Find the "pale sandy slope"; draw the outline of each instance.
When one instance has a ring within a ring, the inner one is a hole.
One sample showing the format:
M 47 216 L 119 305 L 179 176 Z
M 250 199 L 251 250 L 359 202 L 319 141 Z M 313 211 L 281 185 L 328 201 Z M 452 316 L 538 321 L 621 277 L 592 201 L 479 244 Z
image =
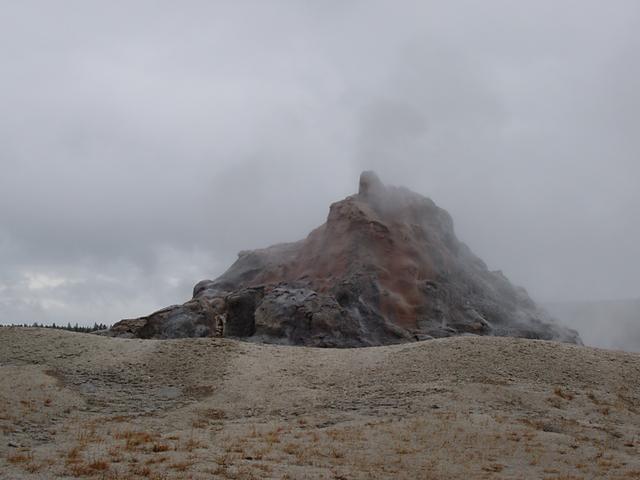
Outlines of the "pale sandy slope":
M 496 338 L 464 337 L 395 346 L 348 350 L 314 349 L 261 345 L 218 339 L 159 341 L 125 340 L 39 329 L 0 328 L 0 478 L 75 478 L 119 479 L 140 478 L 291 478 L 364 479 L 368 478 L 447 479 L 499 478 L 538 479 L 640 478 L 640 355 L 537 341 Z

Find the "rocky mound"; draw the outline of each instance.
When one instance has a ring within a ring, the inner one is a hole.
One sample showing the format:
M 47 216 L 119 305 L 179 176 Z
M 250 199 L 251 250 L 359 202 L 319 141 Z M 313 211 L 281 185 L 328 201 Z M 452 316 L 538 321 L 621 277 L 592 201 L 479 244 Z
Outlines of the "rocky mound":
M 118 322 L 111 329 L 112 335 L 146 338 L 168 338 L 217 335 L 248 338 L 265 342 L 328 347 L 346 347 L 378 345 L 465 334 L 523 337 L 581 343 L 577 332 L 561 327 L 535 305 L 524 289 L 513 286 L 501 272 L 493 272 L 456 237 L 451 216 L 429 199 L 403 188 L 384 186 L 373 172 L 363 172 L 358 193 L 331 205 L 326 223 L 313 231 L 304 240 L 253 251 L 240 252 L 238 260 L 217 280 L 204 280 L 195 285 L 193 299 L 182 305 L 169 307 L 142 318 Z

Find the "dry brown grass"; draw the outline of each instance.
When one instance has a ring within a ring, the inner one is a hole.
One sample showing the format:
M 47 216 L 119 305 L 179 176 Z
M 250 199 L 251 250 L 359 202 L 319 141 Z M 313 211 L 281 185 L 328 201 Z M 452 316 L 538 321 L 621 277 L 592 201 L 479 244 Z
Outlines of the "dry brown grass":
M 567 475 L 558 475 L 556 476 L 546 476 L 545 475 L 544 480 L 585 480 L 585 477 L 581 476 Z
M 92 424 L 88 424 L 82 428 L 77 431 L 76 436 L 76 440 L 80 445 L 85 446 L 91 443 L 98 443 L 104 440 L 102 436 L 96 431 L 96 426 Z
M 98 460 L 94 460 L 88 463 L 81 462 L 75 463 L 68 465 L 68 469 L 71 475 L 77 477 L 86 476 L 90 476 L 106 472 L 110 467 L 109 463 L 105 460 L 99 459 Z
M 131 467 L 130 472 L 132 474 L 147 478 L 151 476 L 153 472 L 150 467 L 146 466 L 135 466 Z
M 358 429 L 351 427 L 347 427 L 340 429 L 332 429 L 325 432 L 327 436 L 331 438 L 331 440 L 335 441 L 348 442 L 354 442 L 361 441 L 365 440 L 365 436 L 362 429 Z
M 158 464 L 166 462 L 169 458 L 168 456 L 153 456 L 145 461 L 146 466 L 147 465 Z
M 46 465 L 39 463 L 32 462 L 28 463 L 23 466 L 23 470 L 29 473 L 37 473 L 41 471 L 44 467 Z
M 565 400 L 570 401 L 574 399 L 574 395 L 570 392 L 564 390 L 560 387 L 559 386 L 554 389 L 554 394 L 559 397 Z
M 297 455 L 302 447 L 292 442 L 285 444 L 282 450 L 286 453 L 292 455 Z
M 225 418 L 226 416 L 225 412 L 222 410 L 213 408 L 209 408 L 207 409 L 201 410 L 198 412 L 201 417 L 206 418 L 212 420 L 221 420 Z
M 262 438 L 262 440 L 271 445 L 281 443 L 283 434 L 287 434 L 292 431 L 281 426 L 278 426 L 268 430 L 258 433 L 258 436 Z
M 121 440 L 125 440 L 125 450 L 130 451 L 134 451 L 139 449 L 140 447 L 152 442 L 156 440 L 156 436 L 148 432 L 127 430 L 125 431 L 117 432 L 113 434 L 114 438 Z
M 175 462 L 170 464 L 169 467 L 170 468 L 177 471 L 181 472 L 185 472 L 186 471 L 193 465 L 193 461 L 182 461 L 180 462 Z
M 151 449 L 152 452 L 156 453 L 169 451 L 171 448 L 168 444 L 164 443 L 154 443 Z
M 31 462 L 33 461 L 33 454 L 30 452 L 19 452 L 7 455 L 7 461 L 12 464 L 19 464 Z
M 493 463 L 491 464 L 482 466 L 482 470 L 489 472 L 498 473 L 503 471 L 505 467 L 504 465 L 497 463 Z
M 103 459 L 92 460 L 88 465 L 88 467 L 93 470 L 99 471 L 103 471 L 108 469 L 109 467 L 109 462 Z
M 34 454 L 29 450 L 22 450 L 17 452 L 8 454 L 6 458 L 8 463 L 20 467 L 24 471 L 30 473 L 39 473 L 44 467 L 53 463 L 49 458 L 39 462 L 35 462 Z
M 196 418 L 192 420 L 191 426 L 194 428 L 198 429 L 202 429 L 206 428 L 209 424 L 209 421 L 205 419 L 200 418 Z
M 109 454 L 111 462 L 114 463 L 119 463 L 123 461 L 124 459 L 120 447 L 116 445 L 115 445 L 111 447 L 110 447 L 107 452 Z
M 261 474 L 257 474 L 252 471 L 253 466 L 250 467 L 241 465 L 232 467 L 219 465 L 218 467 L 209 471 L 209 473 L 228 480 L 261 480 L 265 476 L 262 474 L 268 472 L 263 469 Z M 279 478 L 286 479 L 291 477 L 286 474 Z
M 329 456 L 334 457 L 332 458 L 340 459 L 345 457 L 345 453 L 341 450 L 337 448 L 333 447 L 329 450 Z
M 67 463 L 76 463 L 80 461 L 81 459 L 82 446 L 76 446 L 72 448 L 67 452 L 66 459 Z
M 209 446 L 205 443 L 193 437 L 190 437 L 185 444 L 184 449 L 189 452 L 191 452 L 196 449 L 204 449 L 208 447 Z
M 597 405 L 601 405 L 602 403 L 602 401 L 596 397 L 595 393 L 594 393 L 590 391 L 586 395 L 592 402 L 593 403 Z

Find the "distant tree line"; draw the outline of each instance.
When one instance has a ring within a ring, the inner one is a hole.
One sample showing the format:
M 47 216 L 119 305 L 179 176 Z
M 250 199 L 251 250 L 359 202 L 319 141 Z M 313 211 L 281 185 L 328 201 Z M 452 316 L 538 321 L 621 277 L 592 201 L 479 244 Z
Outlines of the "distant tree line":
M 75 332 L 84 333 L 88 333 L 109 328 L 109 326 L 105 324 L 100 323 L 96 323 L 92 326 L 80 326 L 76 323 L 72 326 L 70 322 L 66 326 L 60 325 L 56 325 L 56 322 L 49 325 L 41 324 L 35 321 L 32 325 L 26 324 L 0 325 L 1 326 L 12 327 L 23 327 L 46 328 L 57 329 L 70 331 Z

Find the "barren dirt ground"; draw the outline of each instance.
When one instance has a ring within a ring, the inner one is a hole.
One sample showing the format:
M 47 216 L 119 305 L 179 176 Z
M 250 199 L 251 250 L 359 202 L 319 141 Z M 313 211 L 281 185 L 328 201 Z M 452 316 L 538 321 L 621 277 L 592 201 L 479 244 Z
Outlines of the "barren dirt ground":
M 348 350 L 314 349 L 255 344 L 223 339 L 193 339 L 162 341 L 117 339 L 42 329 L 0 328 L 0 479 L 44 478 L 149 479 L 217 478 L 438 479 L 460 478 L 545 479 L 640 478 L 640 355 L 545 342 L 500 338 L 462 337 L 395 346 Z

